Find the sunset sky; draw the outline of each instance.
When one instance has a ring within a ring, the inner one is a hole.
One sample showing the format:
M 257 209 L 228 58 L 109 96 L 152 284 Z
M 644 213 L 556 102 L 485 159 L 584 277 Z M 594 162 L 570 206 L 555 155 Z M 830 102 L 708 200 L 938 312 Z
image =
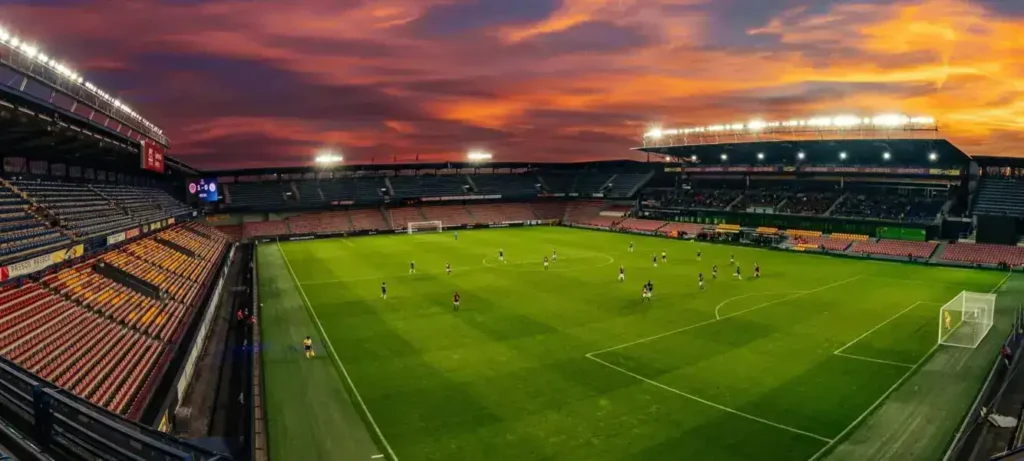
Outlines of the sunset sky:
M 171 154 L 203 169 L 307 164 L 319 147 L 333 147 L 353 162 L 460 159 L 468 148 L 489 149 L 501 160 L 566 161 L 625 158 L 652 123 L 668 127 L 848 113 L 867 115 L 896 112 L 937 117 L 947 137 L 970 154 L 1024 156 L 1024 0 L 841 1 L 833 0 L 167 0 L 0 0 L 0 24 L 64 61 L 160 127 L 172 139 Z

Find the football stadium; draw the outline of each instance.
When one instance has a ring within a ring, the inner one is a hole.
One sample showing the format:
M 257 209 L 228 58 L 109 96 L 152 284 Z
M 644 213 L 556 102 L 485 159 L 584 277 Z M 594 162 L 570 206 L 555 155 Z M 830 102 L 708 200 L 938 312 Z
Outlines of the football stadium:
M 0 180 L 0 460 L 591 460 L 1024 460 L 1024 383 L 1017 372 L 1024 335 L 1024 160 L 968 155 L 945 136 L 939 119 L 917 114 L 864 114 L 651 129 L 635 140 L 643 160 L 523 163 L 474 149 L 460 162 L 348 164 L 339 153 L 321 153 L 303 167 L 198 169 L 177 158 L 163 130 L 73 70 L 0 29 L 0 137 L 4 142 Z

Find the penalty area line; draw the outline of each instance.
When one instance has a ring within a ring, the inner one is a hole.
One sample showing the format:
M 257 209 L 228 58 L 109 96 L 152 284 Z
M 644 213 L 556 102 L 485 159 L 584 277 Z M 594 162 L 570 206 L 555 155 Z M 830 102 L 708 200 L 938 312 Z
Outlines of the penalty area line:
M 591 354 L 587 354 L 586 357 L 597 362 L 642 381 L 665 390 L 717 409 L 774 427 L 806 436 L 831 444 L 834 440 L 822 436 L 754 416 L 695 396 L 639 375 L 595 357 Z
M 367 418 L 390 456 L 391 461 L 398 461 L 398 458 L 387 441 L 362 398 L 346 369 L 335 352 L 334 348 L 314 310 L 285 253 L 278 241 L 278 247 L 286 266 L 308 309 L 308 312 L 315 323 L 318 330 L 324 342 L 327 346 L 328 351 L 334 361 L 338 366 Z

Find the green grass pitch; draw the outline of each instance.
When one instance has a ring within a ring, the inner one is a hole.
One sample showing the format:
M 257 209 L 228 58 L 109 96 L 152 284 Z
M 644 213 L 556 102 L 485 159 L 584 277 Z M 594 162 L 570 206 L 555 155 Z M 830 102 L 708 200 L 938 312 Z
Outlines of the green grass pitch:
M 381 455 L 402 460 L 636 460 L 640 459 L 763 460 L 808 460 L 830 451 L 881 398 L 911 374 L 936 345 L 939 306 L 963 290 L 990 292 L 1006 277 L 1003 273 L 837 258 L 556 227 L 461 231 L 457 241 L 452 232 L 261 244 L 259 262 L 269 446 L 274 460 L 380 459 Z M 304 336 L 312 336 L 320 354 L 305 360 L 299 347 Z M 652 302 L 641 302 L 641 285 L 650 279 L 655 287 Z M 347 401 L 346 380 L 350 379 L 362 400 Z M 555 249 L 559 256 L 545 272 L 540 261 Z M 733 278 L 730 253 L 742 269 L 743 280 Z M 462 295 L 461 310 L 453 313 L 451 299 L 456 290 Z M 360 434 L 364 422 L 380 449 Z M 704 272 L 706 291 L 698 290 L 697 272 Z M 388 282 L 388 299 L 380 299 L 380 282 Z M 754 262 L 762 267 L 762 279 L 752 279 Z M 626 268 L 626 282 L 616 281 L 620 264 Z M 507 263 L 497 261 L 499 248 L 504 250 Z M 710 274 L 714 263 L 720 270 L 716 281 Z M 415 261 L 417 272 L 409 275 L 409 261 Z

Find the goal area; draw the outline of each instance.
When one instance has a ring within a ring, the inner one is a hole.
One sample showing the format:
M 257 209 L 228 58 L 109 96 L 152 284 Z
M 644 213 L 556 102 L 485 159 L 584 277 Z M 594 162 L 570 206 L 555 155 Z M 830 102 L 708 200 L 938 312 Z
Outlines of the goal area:
M 408 222 L 407 232 L 411 234 L 418 232 L 430 231 L 441 232 L 443 231 L 443 225 L 442 221 L 425 221 L 421 222 Z
M 997 295 L 988 293 L 980 293 L 964 291 L 940 308 L 939 315 L 939 328 L 938 343 L 944 345 L 973 348 L 979 345 L 993 325 L 995 304 Z

